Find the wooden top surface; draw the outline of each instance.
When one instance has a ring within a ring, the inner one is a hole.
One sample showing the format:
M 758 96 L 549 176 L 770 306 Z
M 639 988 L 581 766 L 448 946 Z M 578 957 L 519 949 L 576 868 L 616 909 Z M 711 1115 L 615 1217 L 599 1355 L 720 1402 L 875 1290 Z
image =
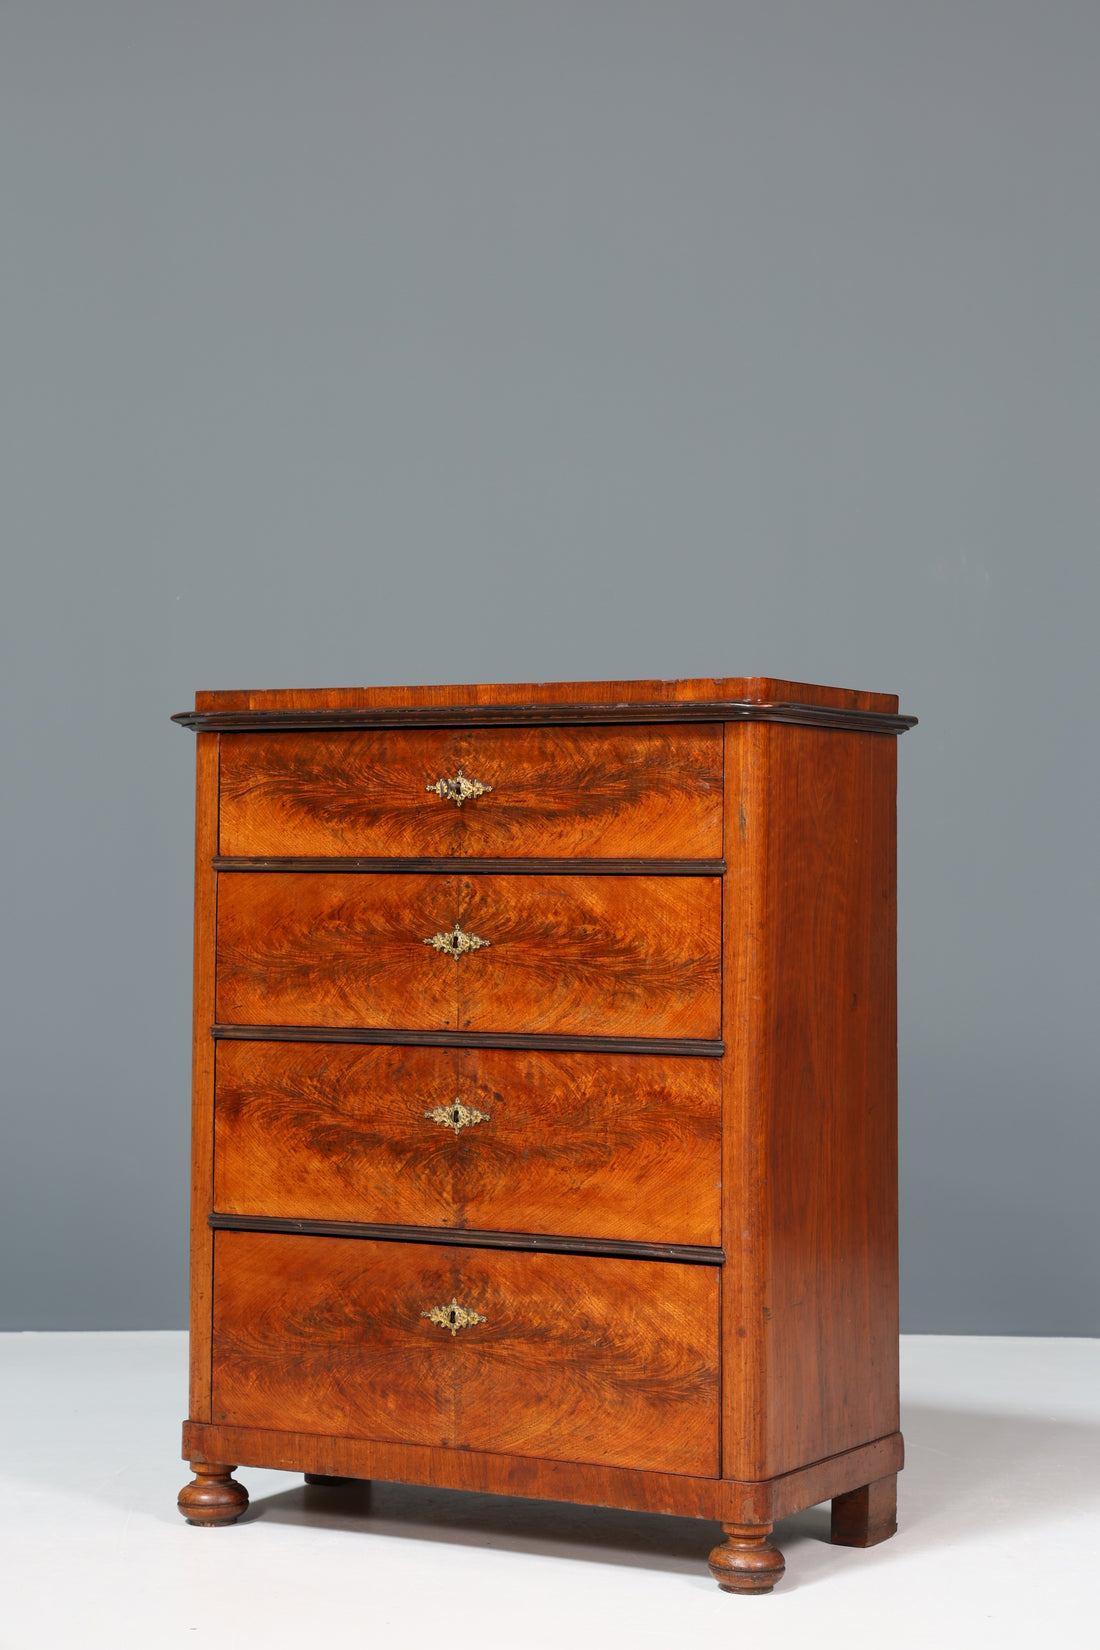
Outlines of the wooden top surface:
M 406 708 L 497 705 L 551 705 L 645 703 L 696 703 L 722 702 L 799 704 L 884 714 L 898 714 L 898 696 L 774 679 L 754 677 L 619 681 L 355 687 L 350 688 L 199 691 L 194 704 L 197 712 Z
M 195 711 L 176 714 L 173 720 L 198 731 L 230 732 L 328 728 L 544 726 L 578 724 L 720 722 L 763 720 L 890 734 L 904 733 L 917 719 L 897 714 L 897 697 L 766 678 L 727 678 L 656 681 L 496 684 L 342 689 L 198 692 Z

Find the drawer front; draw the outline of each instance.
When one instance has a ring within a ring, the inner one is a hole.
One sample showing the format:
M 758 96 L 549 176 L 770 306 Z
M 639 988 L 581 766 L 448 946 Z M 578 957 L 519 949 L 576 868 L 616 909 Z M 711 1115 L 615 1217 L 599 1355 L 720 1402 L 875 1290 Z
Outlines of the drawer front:
M 552 1234 L 716 1246 L 720 1243 L 720 1061 L 711 1059 L 603 1054 L 223 1041 L 216 1052 L 215 1207 L 222 1213 Z
M 219 877 L 217 1019 L 225 1023 L 716 1039 L 720 1033 L 721 883 L 717 877 L 360 875 L 352 873 L 226 872 Z M 458 958 L 437 947 L 454 942 L 456 922 L 472 948 Z
M 717 725 L 666 727 L 350 731 L 229 734 L 221 740 L 219 852 L 227 856 L 720 858 L 722 853 L 722 728 Z M 445 793 L 460 774 L 486 789 L 463 798 Z
M 476 1250 L 278 1234 L 216 1233 L 212 1416 L 216 1423 L 483 1450 L 709 1476 L 718 1472 L 718 1269 L 661 1262 Z M 477 1319 L 452 1331 L 444 1316 L 452 1302 Z

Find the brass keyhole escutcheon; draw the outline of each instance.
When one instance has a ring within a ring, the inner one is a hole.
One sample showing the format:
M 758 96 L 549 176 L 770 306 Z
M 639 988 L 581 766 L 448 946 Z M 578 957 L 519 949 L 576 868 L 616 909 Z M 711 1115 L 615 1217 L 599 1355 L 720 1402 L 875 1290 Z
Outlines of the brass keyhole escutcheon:
M 440 799 L 452 801 L 460 809 L 467 800 L 475 799 L 492 791 L 493 787 L 476 779 L 467 777 L 460 766 L 456 776 L 452 778 L 441 778 L 434 783 L 426 785 L 426 790 L 438 795 Z
M 422 1310 L 420 1315 L 439 1327 L 448 1328 L 453 1339 L 461 1329 L 486 1322 L 485 1316 L 461 1306 L 453 1295 L 451 1303 Z
M 456 919 L 452 931 L 437 933 L 424 939 L 423 944 L 431 946 L 457 960 L 468 952 L 491 946 L 491 942 L 462 930 Z
M 457 1136 L 462 1129 L 490 1119 L 490 1115 L 486 1114 L 475 1108 L 465 1106 L 457 1096 L 451 1105 L 436 1107 L 424 1113 L 425 1118 L 453 1130 Z

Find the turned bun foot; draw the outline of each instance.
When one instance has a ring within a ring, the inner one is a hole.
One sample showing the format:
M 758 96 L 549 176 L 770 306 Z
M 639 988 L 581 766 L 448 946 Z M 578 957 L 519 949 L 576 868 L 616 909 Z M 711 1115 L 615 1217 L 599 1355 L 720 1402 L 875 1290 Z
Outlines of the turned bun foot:
M 709 1570 L 721 1589 L 733 1593 L 769 1593 L 786 1572 L 783 1554 L 768 1541 L 772 1525 L 748 1526 L 721 1524 L 727 1540 L 712 1551 L 709 1558 Z
M 350 1478 L 343 1476 L 335 1476 L 323 1474 L 305 1472 L 304 1477 L 305 1484 L 326 1487 L 342 1485 L 354 1481 Z
M 196 1477 L 180 1491 L 177 1505 L 180 1512 L 189 1523 L 198 1526 L 216 1526 L 234 1523 L 247 1508 L 249 1500 L 247 1489 L 231 1478 L 236 1466 L 192 1462 L 191 1467 Z

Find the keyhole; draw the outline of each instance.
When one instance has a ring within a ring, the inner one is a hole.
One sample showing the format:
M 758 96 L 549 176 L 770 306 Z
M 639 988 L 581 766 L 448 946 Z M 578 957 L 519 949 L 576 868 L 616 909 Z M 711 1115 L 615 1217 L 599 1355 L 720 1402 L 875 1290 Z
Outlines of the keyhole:
M 451 1309 L 448 1315 L 450 1324 L 454 1325 L 456 1322 L 456 1314 L 453 1308 Z

